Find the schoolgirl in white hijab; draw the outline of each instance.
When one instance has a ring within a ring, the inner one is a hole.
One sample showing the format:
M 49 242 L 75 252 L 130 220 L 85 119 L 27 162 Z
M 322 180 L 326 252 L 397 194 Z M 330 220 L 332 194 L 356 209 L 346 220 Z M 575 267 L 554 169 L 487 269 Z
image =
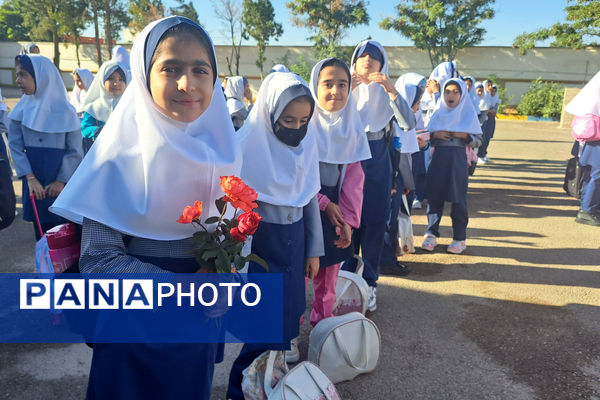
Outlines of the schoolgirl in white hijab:
M 62 195 L 55 203 L 52 211 L 78 223 L 85 218 L 96 221 L 125 234 L 156 240 L 177 240 L 191 237 L 195 230 L 194 226 L 176 223 L 184 207 L 197 200 L 203 201 L 203 217 L 218 215 L 213 201 L 222 195 L 219 185 L 219 176 L 237 175 L 239 171 L 239 152 L 220 85 L 216 78 L 210 105 L 198 119 L 188 123 L 180 122 L 167 117 L 157 107 L 149 91 L 148 84 L 149 62 L 145 40 L 158 23 L 167 20 L 174 24 L 187 19 L 179 17 L 170 17 L 149 24 L 136 40 L 132 49 L 132 80 L 103 129 L 102 133 Z M 210 42 L 213 58 L 215 50 Z M 89 95 L 90 102 L 95 99 Z
M 280 273 L 283 277 L 283 339 L 281 343 L 244 345 L 231 370 L 226 398 L 244 399 L 241 388 L 242 372 L 258 356 L 266 350 L 293 350 L 297 357 L 297 338 L 299 334 L 299 320 L 306 307 L 305 292 L 305 277 L 313 279 L 319 269 L 319 257 L 324 254 L 322 229 L 317 196 L 320 187 L 318 154 L 315 133 L 309 121 L 314 111 L 314 101 L 306 84 L 297 74 L 286 72 L 273 72 L 266 77 L 259 90 L 255 104 L 242 128 L 237 133 L 241 146 L 243 159 L 241 178 L 258 192 L 258 212 L 263 218 L 252 239 L 251 251 L 266 260 L 269 265 L 268 273 Z M 250 273 L 265 273 L 266 269 L 252 261 L 247 268 Z
M 78 113 L 81 116 L 83 112 L 81 108 L 85 100 L 86 95 L 94 79 L 94 75 L 88 69 L 80 68 L 76 68 L 73 72 L 74 79 L 76 76 L 83 86 L 84 87 L 80 87 L 76 81 L 71 94 L 70 102 L 75 108 Z
M 105 85 L 106 80 L 116 71 L 119 71 L 127 84 L 127 73 L 126 66 L 115 60 L 111 60 L 102 64 L 96 76 L 88 90 L 85 100 L 81 108 L 85 112 L 89 114 L 98 121 L 106 122 L 118 103 L 121 97 L 116 97 L 107 91 Z
M 475 109 L 470 99 L 466 85 L 461 79 L 452 78 L 447 80 L 443 88 L 441 101 L 431 117 L 428 127 L 431 133 L 431 140 L 435 149 L 427 176 L 426 197 L 428 201 L 427 213 L 429 223 L 422 246 L 424 250 L 433 251 L 437 243 L 437 239 L 440 235 L 439 226 L 442 217 L 445 200 L 452 203 L 452 212 L 453 240 L 448 248 L 448 252 L 459 254 L 466 250 L 466 230 L 468 219 L 467 202 L 466 202 L 468 179 L 467 158 L 464 146 L 476 147 L 480 142 L 482 133 Z
M 443 87 L 445 82 L 449 79 L 459 77 L 458 73 L 456 61 L 447 61 L 441 63 L 434 69 L 430 75 L 429 79 L 435 80 L 440 84 L 440 88 Z
M 371 152 L 372 158 L 362 161 L 365 177 L 361 225 L 355 232 L 356 251 L 361 247 L 365 266 L 363 275 L 370 288 L 369 308 L 371 312 L 376 311 L 376 289 L 380 265 L 380 259 L 389 211 L 390 197 L 394 172 L 385 135 L 401 135 L 399 127 L 408 132 L 415 127 L 415 116 L 407 103 L 398 93 L 388 75 L 389 61 L 384 48 L 378 41 L 367 40 L 358 44 L 353 52 L 351 69 L 352 77 L 352 94 L 357 106 L 357 110 L 364 125 Z M 395 263 L 397 273 L 406 275 L 409 271 L 408 267 Z M 353 270 L 355 265 L 352 261 L 343 265 L 344 269 Z
M 225 87 L 224 92 L 227 102 L 227 106 L 235 129 L 238 130 L 243 124 L 248 115 L 248 111 L 244 103 L 244 97 L 247 80 L 245 77 L 238 76 L 228 77 Z
M 116 45 L 118 46 L 113 47 L 112 54 L 112 60 L 116 61 L 125 68 L 125 72 L 130 75 L 131 73 L 130 56 L 127 50 L 121 45 Z M 130 77 L 127 77 L 128 81 Z
M 399 93 L 411 108 L 415 106 L 420 100 L 424 90 L 417 84 L 411 83 L 415 81 L 415 77 L 411 75 L 406 74 L 401 76 L 400 76 L 396 82 L 395 86 Z M 403 153 L 413 154 L 419 151 L 419 147 L 416 135 L 416 126 L 415 128 L 400 135 L 401 146 L 400 151 Z M 418 114 L 420 114 L 420 108 L 415 113 L 416 119 Z
M 29 196 L 34 194 L 43 232 L 65 221 L 47 210 L 52 204 L 80 163 L 82 155 L 80 124 L 80 120 L 73 106 L 69 103 L 66 90 L 59 72 L 50 59 L 40 55 L 29 54 L 17 56 L 15 60 L 17 73 L 17 84 L 24 94 L 8 116 L 10 121 L 8 136 L 14 166 L 18 177 L 23 179 L 24 220 L 35 221 L 32 203 Z M 36 229 L 38 239 L 43 234 Z

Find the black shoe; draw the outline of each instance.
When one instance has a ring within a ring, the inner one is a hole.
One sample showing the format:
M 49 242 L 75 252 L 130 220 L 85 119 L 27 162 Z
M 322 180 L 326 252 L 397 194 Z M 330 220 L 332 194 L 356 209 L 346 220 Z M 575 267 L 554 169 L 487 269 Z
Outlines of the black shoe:
M 590 213 L 587 212 L 582 210 L 579 210 L 575 220 L 578 223 L 594 226 L 600 226 L 600 217 L 598 214 Z
M 409 274 L 410 274 L 411 270 L 407 266 L 397 262 L 395 266 L 393 268 L 395 274 L 399 276 L 405 276 Z

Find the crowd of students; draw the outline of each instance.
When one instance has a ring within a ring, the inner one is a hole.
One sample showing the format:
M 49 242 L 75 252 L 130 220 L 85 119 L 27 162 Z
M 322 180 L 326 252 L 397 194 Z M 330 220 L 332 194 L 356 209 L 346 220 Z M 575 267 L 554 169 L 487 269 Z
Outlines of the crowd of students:
M 202 200 L 208 216 L 215 199 L 221 196 L 218 176 L 238 175 L 257 192 L 261 221 L 250 250 L 267 261 L 270 271 L 284 274 L 284 339 L 282 343 L 244 345 L 231 370 L 227 398 L 242 399 L 242 371 L 266 349 L 286 350 L 290 362 L 298 361 L 297 338 L 306 303 L 306 280 L 313 279 L 314 297 L 310 318 L 311 326 L 332 315 L 339 268 L 354 270 L 353 253 L 361 253 L 364 263 L 363 276 L 369 286 L 369 312 L 377 310 L 376 289 L 381 264 L 392 263 L 398 275 L 410 274 L 409 268 L 397 261 L 398 215 L 427 204 L 428 227 L 421 247 L 430 252 L 436 248 L 445 201 L 451 203 L 453 240 L 446 251 L 460 255 L 466 248 L 468 218 L 467 193 L 469 166 L 488 161 L 487 150 L 494 131 L 498 94 L 491 80 L 479 83 L 472 77 L 461 78 L 455 61 L 440 64 L 428 78 L 415 73 L 403 74 L 394 84 L 389 77 L 387 52 L 376 40 L 358 43 L 349 65 L 337 58 L 322 59 L 313 67 L 309 84 L 280 64 L 263 80 L 251 110 L 243 102 L 253 97 L 245 77 L 229 77 L 222 88 L 212 39 L 200 26 L 183 17 L 168 17 L 148 24 L 135 41 L 130 56 L 117 48 L 114 59 L 103 64 L 94 78 L 88 70 L 74 70 L 75 87 L 70 102 L 58 71 L 47 57 L 26 53 L 15 58 L 17 83 L 24 95 L 9 115 L 8 134 L 16 172 L 23 182 L 23 219 L 33 221 L 30 193 L 34 195 L 44 230 L 70 219 L 82 225 L 80 269 L 82 273 L 166 272 L 197 272 L 199 267 L 190 255 L 192 227 L 175 222 L 184 205 Z M 171 398 L 209 398 L 214 364 L 223 360 L 222 344 L 95 344 L 87 398 L 138 398 L 168 393 Z M 249 272 L 267 272 L 260 264 L 250 262 Z

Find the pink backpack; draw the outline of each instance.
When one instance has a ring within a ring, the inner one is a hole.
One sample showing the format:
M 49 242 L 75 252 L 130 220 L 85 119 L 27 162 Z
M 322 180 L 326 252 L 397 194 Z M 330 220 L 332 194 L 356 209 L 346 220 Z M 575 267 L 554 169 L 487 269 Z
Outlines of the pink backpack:
M 585 142 L 600 141 L 600 117 L 592 114 L 587 114 L 584 116 L 575 116 L 572 123 L 571 128 L 572 136 L 578 141 Z

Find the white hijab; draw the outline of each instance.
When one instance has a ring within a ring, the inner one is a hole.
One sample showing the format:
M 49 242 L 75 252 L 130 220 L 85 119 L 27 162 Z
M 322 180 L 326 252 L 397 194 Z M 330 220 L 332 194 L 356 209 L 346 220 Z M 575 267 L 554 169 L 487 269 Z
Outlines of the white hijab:
M 94 79 L 92 72 L 87 69 L 80 68 L 76 68 L 73 73 L 78 75 L 80 79 L 83 83 L 86 89 L 80 89 L 76 84 L 74 87 L 71 95 L 70 102 L 75 108 L 78 113 L 82 111 L 82 106 L 85 100 L 87 92 Z
M 357 106 L 358 112 L 367 132 L 377 132 L 385 128 L 395 114 L 390 104 L 390 97 L 383 87 L 379 83 L 371 82 L 368 84 L 361 83 L 351 91 Z M 371 40 L 365 40 L 357 45 L 352 56 L 353 62 L 351 68 L 351 73 L 355 73 L 355 62 L 363 53 L 368 43 L 369 44 L 376 46 L 382 54 L 384 61 L 382 64 L 380 72 L 388 75 L 388 59 L 385 51 L 382 45 L 378 42 Z
M 126 70 L 125 72 L 129 71 L 131 67 L 130 66 L 130 56 L 126 49 L 122 46 L 118 45 L 112 48 L 112 60 L 114 60 L 120 63 L 124 66 Z
M 126 234 L 157 240 L 176 240 L 191 237 L 197 229 L 190 224 L 181 224 L 176 222 L 185 206 L 198 200 L 203 202 L 202 220 L 219 214 L 213 202 L 224 195 L 219 186 L 219 176 L 239 175 L 240 154 L 219 81 L 215 78 L 211 103 L 205 112 L 195 121 L 188 123 L 175 121 L 162 114 L 150 95 L 145 72 L 145 45 L 147 37 L 156 28 L 160 34 L 186 20 L 180 17 L 168 17 L 153 22 L 144 28 L 135 41 L 132 50 L 132 80 L 96 142 L 51 208 L 52 212 L 79 223 L 85 217 L 100 222 Z M 204 33 L 210 44 L 210 55 L 214 55 L 214 48 L 208 34 Z
M 110 60 L 102 64 L 87 93 L 84 103 L 81 107 L 82 111 L 86 112 L 99 121 L 106 122 L 118 103 L 121 97 L 115 97 L 106 90 L 105 81 L 109 78 L 111 74 L 119 69 L 122 71 L 125 82 L 127 85 L 127 73 L 125 66 L 114 60 Z
M 442 88 L 447 79 L 458 77 L 458 72 L 457 68 L 456 61 L 447 61 L 440 64 L 434 69 L 430 75 L 429 79 L 436 80 L 440 84 L 440 88 Z
M 29 57 L 34 68 L 36 89 L 33 95 L 23 95 L 18 103 L 10 113 L 9 118 L 15 121 L 19 121 L 28 128 L 38 132 L 53 133 L 79 131 L 81 127 L 81 121 L 77 115 L 75 108 L 71 105 L 67 97 L 67 92 L 59 72 L 51 60 L 43 56 L 35 54 L 29 54 L 20 57 Z
M 584 116 L 587 114 L 591 114 L 600 117 L 600 72 L 598 72 L 571 101 L 566 107 L 566 111 L 573 115 L 580 116 Z
M 470 79 L 472 83 L 471 88 L 468 92 L 468 94 L 475 108 L 478 109 L 479 100 L 479 96 L 477 96 L 476 89 L 476 81 L 474 77 L 470 76 L 465 76 L 462 81 L 465 81 L 465 86 L 467 81 L 465 80 Z
M 290 71 L 285 65 L 281 64 L 275 64 L 270 71 L 271 72 L 290 72 Z
M 433 133 L 437 131 L 444 130 L 454 132 L 462 132 L 470 134 L 481 135 L 482 133 L 481 129 L 475 108 L 469 98 L 466 84 L 460 78 L 451 78 L 446 81 L 441 91 L 442 95 L 441 99 L 437 107 L 431 117 L 428 124 L 428 130 Z M 462 93 L 458 104 L 455 108 L 449 108 L 445 101 L 444 93 L 446 86 L 451 83 L 456 83 L 460 88 Z
M 395 84 L 395 88 L 411 108 L 416 96 L 417 96 L 418 84 L 423 80 L 418 78 L 418 74 L 404 74 L 398 78 Z M 400 151 L 402 153 L 407 153 L 411 154 L 419 151 L 418 142 L 416 136 L 416 126 L 412 130 L 404 132 L 400 135 L 400 140 L 402 145 Z M 416 114 L 421 112 L 419 108 Z M 418 114 L 414 116 L 418 119 Z
M 347 164 L 371 158 L 370 150 L 363 124 L 356 110 L 356 105 L 352 95 L 348 93 L 347 101 L 342 110 L 335 112 L 328 112 L 321 107 L 317 98 L 319 77 L 323 64 L 327 62 L 332 58 L 323 59 L 313 67 L 311 74 L 310 89 L 316 102 L 314 114 L 309 123 L 315 133 L 319 154 L 319 161 L 334 164 Z M 350 88 L 350 81 L 347 86 Z
M 474 105 L 477 110 L 478 107 L 479 111 L 487 111 L 490 109 L 491 105 L 491 99 L 490 97 L 485 90 L 485 86 L 484 83 L 478 82 L 475 85 L 474 89 L 478 89 L 476 88 L 480 86 L 483 88 L 483 95 L 481 96 L 477 95 L 476 90 L 475 91 L 475 98 Z
M 239 76 L 228 77 L 224 92 L 227 99 L 227 105 L 230 115 L 240 110 L 245 108 L 244 101 L 243 103 L 245 86 L 244 77 Z
M 241 178 L 258 192 L 258 200 L 274 205 L 283 206 L 303 207 L 320 191 L 319 160 L 316 138 L 312 124 L 309 124 L 306 136 L 297 147 L 288 146 L 279 140 L 273 132 L 273 126 L 287 105 L 279 103 L 280 96 L 290 87 L 307 84 L 295 73 L 275 72 L 268 75 L 261 85 L 255 104 L 242 128 L 237 133 L 242 148 L 243 160 Z

